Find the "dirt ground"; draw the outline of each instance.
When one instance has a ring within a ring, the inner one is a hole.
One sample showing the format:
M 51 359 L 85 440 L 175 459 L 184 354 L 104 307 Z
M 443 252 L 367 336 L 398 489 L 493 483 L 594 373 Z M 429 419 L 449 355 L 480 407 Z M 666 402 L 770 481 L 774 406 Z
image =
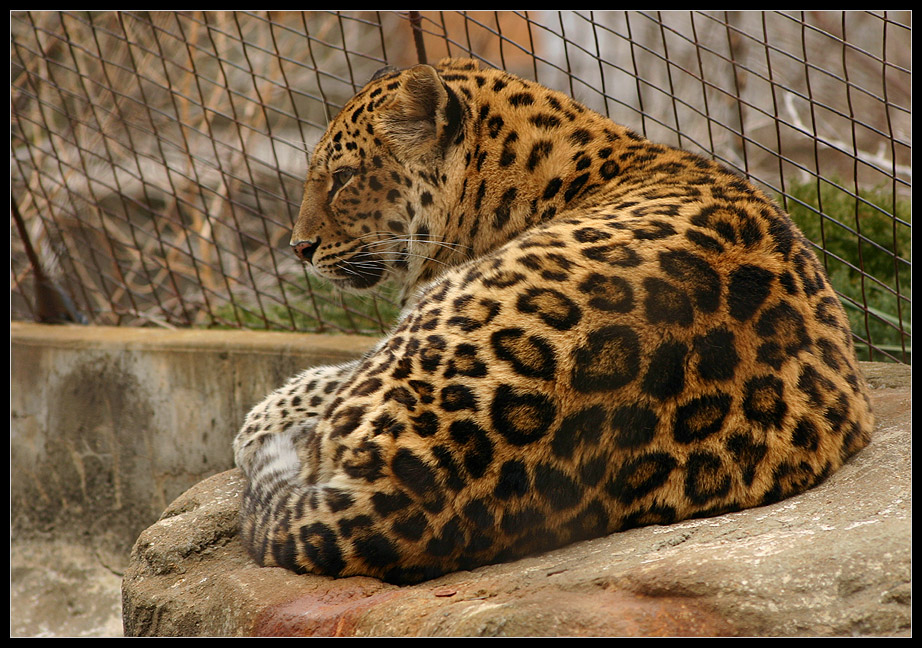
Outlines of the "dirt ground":
M 51 540 L 13 541 L 10 548 L 10 637 L 122 637 L 121 596 L 122 571 L 127 558 L 102 550 L 94 550 L 82 545 Z

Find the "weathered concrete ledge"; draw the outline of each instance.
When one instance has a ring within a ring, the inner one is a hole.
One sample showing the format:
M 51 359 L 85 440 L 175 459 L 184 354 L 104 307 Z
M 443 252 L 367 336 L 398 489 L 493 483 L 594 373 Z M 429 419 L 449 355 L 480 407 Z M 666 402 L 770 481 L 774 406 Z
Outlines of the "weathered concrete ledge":
M 415 586 L 397 587 L 369 578 L 331 579 L 257 567 L 244 552 L 235 532 L 242 478 L 235 469 L 201 482 L 170 505 L 159 522 L 143 532 L 136 543 L 123 583 L 124 630 L 128 635 L 449 636 L 903 636 L 911 634 L 911 400 L 909 368 L 867 364 L 878 422 L 873 442 L 838 473 L 816 489 L 776 505 L 668 526 L 637 529 L 514 562 L 450 575 Z
M 233 466 L 231 442 L 249 408 L 295 373 L 312 364 L 342 362 L 355 357 L 374 344 L 373 338 L 240 331 L 170 330 L 109 327 L 54 326 L 13 322 L 11 328 L 11 509 L 14 538 L 30 531 L 75 528 L 92 535 L 122 535 L 126 550 L 141 531 L 156 520 L 171 500 L 202 479 Z

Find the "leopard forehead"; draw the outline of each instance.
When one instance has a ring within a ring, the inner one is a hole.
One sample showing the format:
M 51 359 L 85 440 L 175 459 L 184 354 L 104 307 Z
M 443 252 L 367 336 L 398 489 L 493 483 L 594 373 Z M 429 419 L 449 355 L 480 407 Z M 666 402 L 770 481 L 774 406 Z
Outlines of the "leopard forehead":
M 345 155 L 351 153 L 359 156 L 360 147 L 381 146 L 383 142 L 375 140 L 374 127 L 374 115 L 375 109 L 390 101 L 395 90 L 400 87 L 399 73 L 392 73 L 386 77 L 372 80 L 347 102 L 332 121 L 317 145 L 312 160 L 312 164 L 322 164 L 331 168 Z

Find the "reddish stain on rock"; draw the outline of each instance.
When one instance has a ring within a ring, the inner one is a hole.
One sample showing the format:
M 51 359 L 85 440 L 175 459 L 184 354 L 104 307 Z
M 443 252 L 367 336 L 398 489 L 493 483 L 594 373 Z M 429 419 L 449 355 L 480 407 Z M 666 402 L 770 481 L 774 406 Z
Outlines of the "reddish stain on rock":
M 354 578 L 340 581 L 330 581 L 328 589 L 320 592 L 303 595 L 287 603 L 266 608 L 253 626 L 253 633 L 259 636 L 352 636 L 362 617 L 367 611 L 400 596 L 400 591 L 388 588 L 377 581 L 361 579 L 362 584 L 356 584 Z

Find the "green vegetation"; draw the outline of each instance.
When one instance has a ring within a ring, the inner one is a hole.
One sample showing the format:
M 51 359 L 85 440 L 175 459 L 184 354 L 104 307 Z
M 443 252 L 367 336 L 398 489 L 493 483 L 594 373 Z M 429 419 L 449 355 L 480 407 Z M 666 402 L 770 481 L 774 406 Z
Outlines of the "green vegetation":
M 893 193 L 883 190 L 859 191 L 857 196 L 837 182 L 821 180 L 799 184 L 789 189 L 784 203 L 791 216 L 807 237 L 817 245 L 816 254 L 826 267 L 832 284 L 842 297 L 856 340 L 860 359 L 879 361 L 893 359 L 907 363 L 911 361 L 911 202 L 909 198 L 894 199 Z
M 289 283 L 285 287 L 287 303 L 265 296 L 258 302 L 251 298 L 224 304 L 214 310 L 218 319 L 230 328 L 276 329 L 323 333 L 341 333 L 379 335 L 387 330 L 395 320 L 400 310 L 393 295 L 394 290 L 387 288 L 377 294 L 349 294 L 336 290 L 324 281 L 305 275 Z

